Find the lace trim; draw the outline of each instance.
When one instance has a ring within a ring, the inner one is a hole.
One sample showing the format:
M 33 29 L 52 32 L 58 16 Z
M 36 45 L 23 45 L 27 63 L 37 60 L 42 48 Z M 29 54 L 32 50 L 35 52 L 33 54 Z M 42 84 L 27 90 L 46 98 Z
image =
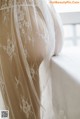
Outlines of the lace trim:
M 24 7 L 22 6 L 27 7 L 32 6 L 32 7 L 40 5 L 39 4 L 39 2 L 34 2 L 34 0 L 30 1 L 32 2 L 28 1 L 30 2 L 25 1 L 27 2 L 24 1 L 20 2 L 22 1 L 17 1 L 15 5 L 13 1 L 14 0 L 8 0 L 10 1 L 4 0 L 0 3 L 0 10 L 6 9 L 13 8 L 17 6 L 19 6 Z

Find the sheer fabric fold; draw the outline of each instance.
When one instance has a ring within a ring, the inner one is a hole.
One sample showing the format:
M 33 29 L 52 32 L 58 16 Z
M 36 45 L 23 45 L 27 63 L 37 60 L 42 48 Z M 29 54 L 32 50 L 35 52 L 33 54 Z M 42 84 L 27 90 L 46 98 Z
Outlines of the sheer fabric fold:
M 52 90 L 51 86 L 50 65 L 50 60 L 52 56 L 52 55 L 57 54 L 61 50 L 62 44 L 62 33 L 60 24 L 56 14 L 57 14 L 54 9 L 51 5 L 48 5 L 46 0 L 39 0 L 41 1 L 33 0 L 0 0 L 0 86 L 2 95 L 4 102 L 5 109 L 8 109 L 10 112 L 10 119 L 55 119 L 54 114 L 54 108 L 52 104 Z M 49 112 L 49 108 L 53 109 L 51 110 L 53 111 Z

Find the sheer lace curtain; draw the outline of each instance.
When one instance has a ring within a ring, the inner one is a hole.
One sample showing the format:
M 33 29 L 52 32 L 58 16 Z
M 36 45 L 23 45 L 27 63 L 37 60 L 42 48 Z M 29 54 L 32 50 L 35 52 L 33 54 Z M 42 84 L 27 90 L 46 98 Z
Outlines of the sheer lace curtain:
M 55 10 L 54 9 L 53 5 L 47 4 L 47 0 L 38 0 L 40 1 L 34 0 L 0 0 L 0 84 L 1 92 L 3 99 L 5 107 L 5 109 L 8 109 L 10 113 L 10 119 L 55 119 L 55 112 L 53 104 L 52 95 L 52 91 L 51 80 L 52 82 L 50 71 L 50 60 L 52 56 L 59 53 L 62 47 L 62 28 L 61 24 L 60 19 Z

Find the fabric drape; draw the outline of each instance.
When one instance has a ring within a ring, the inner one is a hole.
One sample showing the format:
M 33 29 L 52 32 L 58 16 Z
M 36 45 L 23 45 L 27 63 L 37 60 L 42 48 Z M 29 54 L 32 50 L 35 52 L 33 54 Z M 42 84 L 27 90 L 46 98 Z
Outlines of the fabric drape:
M 9 110 L 10 114 L 10 119 L 54 119 L 54 108 L 52 104 L 52 90 L 51 86 L 50 67 L 49 62 L 52 55 L 57 54 L 61 50 L 62 44 L 62 33 L 61 28 L 57 14 L 54 9 L 51 5 L 48 5 L 46 0 L 41 0 L 37 2 L 37 0 L 0 0 L 0 85 L 2 96 L 4 101 L 5 109 Z M 53 111 L 49 112 L 49 108 L 53 109 L 51 110 Z

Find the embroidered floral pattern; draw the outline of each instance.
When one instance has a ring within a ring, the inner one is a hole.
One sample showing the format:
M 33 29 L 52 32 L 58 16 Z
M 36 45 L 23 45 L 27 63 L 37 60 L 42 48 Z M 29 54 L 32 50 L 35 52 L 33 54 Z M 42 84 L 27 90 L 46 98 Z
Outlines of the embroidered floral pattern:
M 15 42 L 12 40 L 8 39 L 7 42 L 7 46 L 3 45 L 0 44 L 0 48 L 1 48 L 6 51 L 7 55 L 8 54 L 11 60 L 14 54 L 15 48 Z
M 20 83 L 20 80 L 18 79 L 16 78 L 18 77 L 15 77 L 16 85 L 17 88 Z
M 26 58 L 29 58 L 29 54 L 26 48 L 24 48 L 24 53 Z
M 6 49 L 7 53 L 11 59 L 12 59 L 15 49 L 15 44 L 12 40 L 8 39 L 7 41 L 7 45 Z
M 20 30 L 23 35 L 26 34 L 26 30 L 29 29 L 30 29 L 31 26 L 30 21 L 25 18 L 25 11 L 19 6 L 17 7 L 18 15 L 17 13 L 18 18 L 18 22 Z
M 2 14 L 3 19 L 3 23 L 6 23 L 7 24 L 8 19 L 9 21 L 9 14 L 10 10 L 8 9 L 4 10 L 3 11 L 3 16 Z
M 31 6 L 35 5 L 35 6 L 39 4 L 39 2 L 35 0 L 30 0 L 26 1 L 28 0 L 24 1 L 26 0 L 20 1 L 22 0 L 16 0 L 15 4 L 14 1 L 15 0 L 2 0 L 0 5 L 0 9 L 3 9 L 8 7 L 12 7 L 17 5 L 18 6 L 26 6 L 30 5 Z
M 37 65 L 35 63 L 31 68 L 30 66 L 30 70 L 32 78 L 35 80 L 35 76 L 38 75 L 38 70 L 35 70 L 35 68 L 34 70 L 35 64 L 37 68 Z
M 29 119 L 30 115 L 31 113 L 32 115 L 31 106 L 28 102 L 28 101 L 23 98 L 25 97 L 21 97 L 21 102 L 20 107 L 25 114 L 26 114 L 27 119 Z
M 43 41 L 44 40 L 46 41 L 44 42 L 49 42 L 49 37 L 48 33 L 42 32 L 44 33 L 40 33 L 39 35 Z

